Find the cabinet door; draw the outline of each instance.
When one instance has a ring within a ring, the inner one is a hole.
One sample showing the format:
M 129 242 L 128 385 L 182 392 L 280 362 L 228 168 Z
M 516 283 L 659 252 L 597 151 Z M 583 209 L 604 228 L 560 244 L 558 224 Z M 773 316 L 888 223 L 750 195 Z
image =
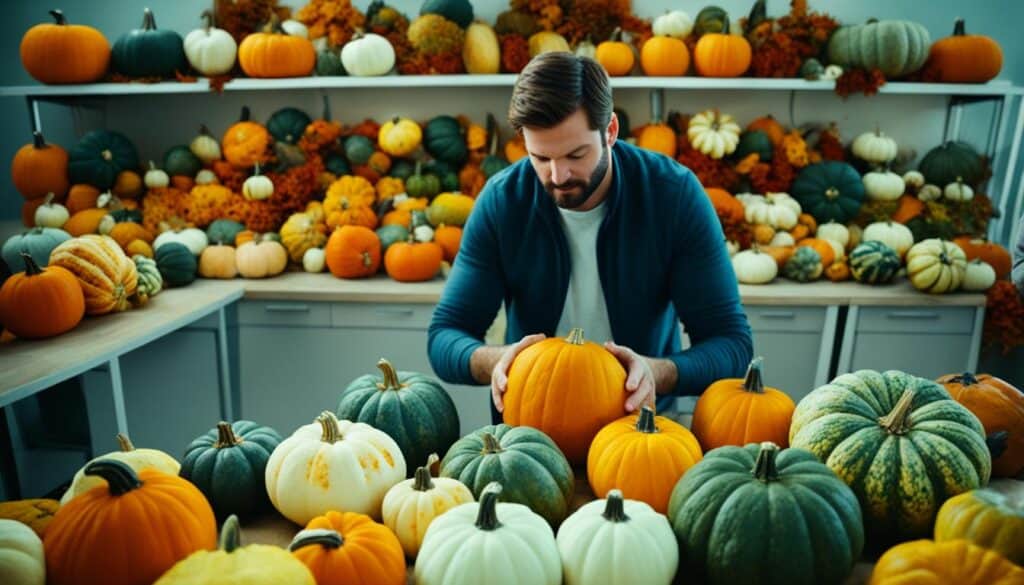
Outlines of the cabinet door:
M 835 323 L 826 326 L 827 307 L 754 306 L 746 308 L 753 335 L 754 355 L 764 357 L 763 373 L 766 385 L 777 388 L 785 392 L 796 402 L 819 385 L 818 371 L 821 359 L 830 360 Z M 822 371 L 827 375 L 827 362 Z M 827 346 L 823 354 L 822 349 L 823 344 Z

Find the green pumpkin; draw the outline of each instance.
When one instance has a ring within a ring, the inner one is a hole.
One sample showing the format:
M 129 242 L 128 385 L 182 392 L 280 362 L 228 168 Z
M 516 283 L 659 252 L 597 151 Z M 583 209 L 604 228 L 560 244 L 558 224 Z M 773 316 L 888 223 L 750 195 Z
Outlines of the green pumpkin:
M 226 219 L 219 219 L 212 222 L 208 227 L 206 232 L 208 239 L 211 244 L 220 244 L 233 245 L 238 234 L 246 229 L 244 224 L 234 220 Z
M 974 414 L 952 399 L 948 392 L 936 382 L 898 371 L 879 372 L 862 370 L 840 376 L 804 397 L 795 410 L 790 431 L 790 446 L 812 452 L 852 488 L 860 501 L 868 534 L 882 542 L 900 541 L 930 536 L 936 513 L 943 502 L 950 497 L 987 484 L 991 470 L 991 460 L 982 425 Z
M 926 154 L 919 164 L 919 171 L 924 175 L 927 182 L 943 188 L 948 184 L 956 182 L 959 177 L 966 185 L 974 185 L 982 178 L 983 168 L 981 157 L 971 145 L 964 142 L 950 141 L 942 145 L 935 147 Z
M 729 18 L 728 14 L 724 9 L 717 6 L 708 6 L 698 12 L 694 25 L 694 35 L 700 36 L 710 33 L 722 33 L 725 29 Z
M 179 475 L 194 484 L 206 496 L 218 517 L 223 517 L 233 514 L 243 517 L 267 509 L 269 502 L 265 485 L 265 472 L 268 458 L 283 439 L 276 430 L 247 420 L 242 420 L 231 423 L 220 421 L 216 428 L 193 440 L 186 450 Z
M 103 191 L 109 190 L 115 183 L 117 175 L 123 170 L 134 170 L 139 168 L 138 152 L 132 142 L 120 133 L 104 130 L 94 130 L 85 134 L 69 152 L 68 178 L 70 183 L 75 184 L 83 183 L 91 185 Z
M 155 261 L 165 283 L 168 287 L 177 287 L 189 285 L 196 279 L 198 267 L 197 259 L 185 245 L 177 242 L 171 242 L 161 245 L 155 252 Z
M 393 224 L 377 228 L 376 233 L 381 243 L 381 255 L 383 256 L 391 245 L 397 242 L 403 242 L 409 239 L 409 231 L 405 226 Z
M 392 165 L 389 171 L 388 175 L 392 177 L 399 178 L 405 181 L 415 172 L 416 166 L 414 162 L 408 159 L 402 158 L 397 158 L 392 160 Z
M 434 160 L 423 166 L 423 172 L 436 175 L 439 177 L 453 173 L 457 173 L 459 169 L 454 165 L 442 160 Z
M 929 220 L 919 216 L 910 220 L 905 224 L 911 231 L 915 243 L 928 239 L 937 238 L 947 240 L 951 240 L 958 234 L 951 221 L 945 220 Z
M 509 166 L 508 162 L 505 159 L 498 155 L 489 155 L 481 162 L 481 169 L 485 177 L 489 179 L 492 176 L 503 170 Z
M 870 20 L 867 24 L 841 27 L 833 33 L 828 46 L 828 61 L 846 68 L 857 67 L 870 70 L 877 68 L 888 78 L 901 77 L 919 70 L 927 60 L 931 43 L 927 28 L 915 22 L 898 20 L 876 21 Z
M 766 133 L 760 130 L 743 132 L 733 157 L 737 160 L 741 160 L 754 153 L 759 154 L 759 160 L 765 162 L 771 161 L 774 153 L 774 146 Z
M 135 265 L 137 274 L 137 295 L 149 298 L 155 296 L 162 290 L 163 284 L 163 278 L 159 271 L 155 260 L 138 254 L 131 258 Z
M 353 165 L 357 166 L 367 164 L 374 151 L 374 143 L 368 138 L 361 135 L 354 135 L 345 140 L 344 146 L 345 154 L 349 162 Z
M 440 179 L 435 175 L 422 173 L 421 163 L 417 162 L 415 168 L 415 173 L 405 180 L 406 193 L 411 197 L 423 197 L 430 198 L 435 196 L 441 192 L 441 186 Z
M 428 153 L 436 159 L 457 166 L 461 166 L 468 156 L 468 152 L 461 125 L 454 117 L 443 115 L 434 118 L 428 122 L 423 133 L 423 144 Z
M 574 475 L 569 463 L 550 437 L 538 430 L 530 427 L 516 427 L 500 424 L 486 426 L 458 440 L 447 453 L 441 463 L 441 476 L 455 478 L 467 486 L 478 500 L 489 482 L 497 481 L 506 487 L 500 496 L 503 502 L 525 504 L 555 527 L 568 515 L 574 488 Z
M 820 254 L 812 248 L 807 246 L 798 246 L 783 266 L 782 275 L 789 279 L 800 282 L 809 282 L 819 278 L 823 270 L 822 260 Z
M 858 244 L 849 255 L 849 266 L 852 276 L 859 282 L 867 284 L 884 284 L 890 282 L 899 270 L 901 266 L 900 258 L 896 251 L 882 242 L 876 241 L 869 241 Z
M 339 56 L 336 52 L 328 49 L 319 52 L 317 56 L 315 67 L 315 74 L 318 76 L 345 76 L 346 72 Z
M 324 163 L 326 169 L 338 177 L 351 174 L 351 169 L 344 156 L 338 153 L 332 153 L 327 156 Z
M 436 379 L 419 373 L 403 371 L 397 372 L 387 360 L 382 358 L 378 363 L 381 374 L 369 374 L 361 376 L 350 383 L 342 395 L 337 411 L 337 418 L 366 423 L 388 434 L 399 446 L 408 465 L 408 476 L 412 477 L 417 465 L 410 462 L 425 462 L 432 453 L 445 453 L 459 438 L 460 423 L 456 408 L 449 394 Z
M 472 6 L 468 0 L 426 0 L 422 5 L 420 11 L 420 15 L 431 14 L 438 14 L 451 21 L 456 23 L 460 27 L 464 29 L 468 27 L 473 21 L 474 14 Z
M 147 77 L 174 78 L 177 72 L 185 73 L 189 69 L 183 47 L 183 39 L 177 32 L 167 29 L 157 30 L 153 13 L 146 7 L 141 29 L 135 29 L 117 39 L 111 50 L 111 67 L 113 71 L 129 77 Z
M 127 222 L 132 222 L 142 224 L 143 222 L 143 217 L 142 210 L 138 208 L 132 209 L 123 208 L 109 212 L 108 214 L 118 223 Z
M 19 255 L 23 252 L 28 253 L 39 267 L 47 267 L 52 250 L 71 237 L 68 233 L 58 228 L 40 227 L 34 227 L 21 234 L 14 235 L 7 239 L 0 250 L 0 256 L 12 273 L 24 272 L 26 268 L 23 258 Z
M 194 154 L 188 146 L 182 145 L 171 147 L 164 155 L 163 167 L 166 173 L 171 176 L 178 175 L 193 177 L 202 169 L 202 161 Z
M 457 173 L 451 172 L 453 173 L 446 173 L 440 177 L 440 186 L 441 192 L 449 192 L 458 191 L 460 188 L 459 178 Z
M 865 191 L 861 177 L 853 167 L 845 162 L 833 161 L 824 161 L 805 167 L 797 177 L 790 189 L 790 193 L 800 204 L 803 211 L 811 214 L 819 224 L 833 221 L 844 224 L 856 216 L 865 198 Z
M 680 545 L 679 572 L 709 585 L 730 585 L 738 583 L 757 583 L 761 585 L 841 584 L 848 577 L 862 553 L 864 537 L 860 506 L 854 492 L 827 467 L 805 450 L 780 448 L 770 442 L 743 446 L 727 446 L 712 450 L 686 473 L 674 488 L 669 503 L 668 516 Z
M 285 142 L 289 144 L 295 144 L 300 140 L 304 133 L 306 128 L 312 121 L 308 115 L 300 110 L 292 107 L 285 107 L 274 112 L 271 116 L 266 125 L 268 132 L 273 136 L 276 141 Z
M 804 61 L 799 71 L 799 75 L 805 79 L 814 81 L 820 79 L 825 69 L 824 65 L 816 58 L 811 57 Z

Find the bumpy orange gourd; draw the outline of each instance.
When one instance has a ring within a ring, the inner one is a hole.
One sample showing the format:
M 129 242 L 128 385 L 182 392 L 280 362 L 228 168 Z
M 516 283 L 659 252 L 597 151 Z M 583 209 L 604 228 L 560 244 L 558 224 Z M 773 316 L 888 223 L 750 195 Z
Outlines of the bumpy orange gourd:
M 63 267 L 75 275 L 80 283 L 85 298 L 86 314 L 97 315 L 129 309 L 137 288 L 137 273 L 135 265 L 113 239 L 108 236 L 94 235 L 86 235 L 63 242 L 51 252 L 49 265 Z
M 402 282 L 419 282 L 433 279 L 440 271 L 444 253 L 440 245 L 434 242 L 419 243 L 410 241 L 411 242 L 397 242 L 388 247 L 384 260 L 386 272 L 392 279 Z
M 69 154 L 60 146 L 46 143 L 41 133 L 35 131 L 32 143 L 22 146 L 16 153 L 11 164 L 11 174 L 14 186 L 25 199 L 38 199 L 53 193 L 56 198 L 61 198 L 67 193 L 69 186 L 67 176 Z
M 346 175 L 339 178 L 329 186 L 323 204 L 323 211 L 327 216 L 336 211 L 341 211 L 344 202 L 353 205 L 371 206 L 375 203 L 376 191 L 372 183 L 363 177 L 352 175 Z
M 311 42 L 305 38 L 284 34 L 275 15 L 263 32 L 250 34 L 243 39 L 238 49 L 238 57 L 240 66 L 249 77 L 264 78 L 303 77 L 311 75 L 316 59 L 315 50 Z
M 406 569 L 405 556 L 398 538 L 386 527 L 365 514 L 330 511 L 324 515 L 315 517 L 296 535 L 289 548 L 294 556 L 309 568 L 318 585 L 401 585 L 406 583 Z
M 30 75 L 42 83 L 51 84 L 89 83 L 99 80 L 106 74 L 110 58 L 110 45 L 104 35 L 94 28 L 81 25 L 68 25 L 61 10 L 51 10 L 50 14 L 55 18 L 55 24 L 39 24 L 29 29 L 22 38 L 20 46 L 20 55 L 23 66 Z
M 961 585 L 1019 585 L 1024 582 L 1024 569 L 1015 565 L 997 553 L 962 540 L 956 540 L 936 543 L 930 540 L 917 540 L 900 544 L 889 549 L 877 562 L 869 580 L 868 585 L 952 584 Z
M 379 238 L 373 230 L 363 226 L 348 225 L 337 228 L 331 235 L 327 242 L 325 249 L 325 261 L 328 268 L 335 277 L 342 278 L 364 278 L 374 275 L 378 271 L 381 260 L 381 243 Z
M 58 335 L 74 328 L 81 320 L 85 312 L 85 299 L 81 288 L 74 274 L 59 266 L 52 266 L 41 270 L 29 254 L 21 253 L 27 269 L 23 272 L 13 275 L 0 288 L 0 320 L 9 331 L 19 338 L 43 338 Z
M 372 208 L 368 206 L 359 204 L 350 204 L 344 199 L 340 210 L 331 212 L 327 217 L 326 223 L 327 229 L 333 229 L 342 226 L 362 226 L 371 229 L 375 229 L 378 223 L 378 219 Z
M 1024 393 L 1006 381 L 987 374 L 976 374 L 968 373 L 944 375 L 936 381 L 944 386 L 953 398 L 977 416 L 983 426 L 993 453 L 992 477 L 1016 477 L 1024 472 Z

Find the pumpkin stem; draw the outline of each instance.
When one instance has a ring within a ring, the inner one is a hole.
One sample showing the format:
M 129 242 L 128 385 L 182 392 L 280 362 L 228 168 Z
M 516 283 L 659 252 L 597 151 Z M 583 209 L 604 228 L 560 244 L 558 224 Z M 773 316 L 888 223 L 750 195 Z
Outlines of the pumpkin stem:
M 43 135 L 38 131 L 33 131 L 33 144 L 35 149 L 43 149 L 48 146 L 44 139 Z
M 258 161 L 254 163 L 254 171 L 253 176 L 260 176 L 260 168 L 259 163 Z
M 211 136 L 212 138 L 212 135 L 209 129 L 205 124 L 201 124 L 199 128 L 199 134 L 202 135 L 207 136 Z
M 201 13 L 201 17 L 205 22 L 205 29 L 208 35 L 209 33 L 210 29 L 214 27 L 214 16 L 211 10 L 207 9 Z
M 56 25 L 60 25 L 62 26 L 67 24 L 66 18 L 61 10 L 57 9 L 49 10 L 49 14 L 54 18 Z
M 583 345 L 585 341 L 583 328 L 572 328 L 566 339 L 567 342 L 574 345 Z
M 344 543 L 344 538 L 341 534 L 334 530 L 326 529 L 310 529 L 300 531 L 294 538 L 288 548 L 289 552 L 293 552 L 304 547 L 314 545 L 319 545 L 329 549 L 337 549 L 342 547 Z
M 963 36 L 966 34 L 965 29 L 965 22 L 963 18 L 958 17 L 955 22 L 954 27 L 953 36 Z
M 838 189 L 834 186 L 830 186 L 825 192 L 826 197 L 830 200 L 836 199 L 840 194 Z
M 118 433 L 116 437 L 119 447 L 122 452 L 130 452 L 135 450 L 135 447 L 128 436 L 122 433 Z
M 431 490 L 435 487 L 432 481 L 431 474 L 431 467 L 438 462 L 440 457 L 435 453 L 431 453 L 425 466 L 419 467 L 415 470 L 414 479 L 413 490 L 423 492 Z
M 991 455 L 991 459 L 996 459 L 1002 455 L 1006 450 L 1008 446 L 1008 440 L 1009 432 L 1005 431 L 997 431 L 986 436 L 985 441 Z
M 244 122 L 249 121 L 251 117 L 251 111 L 247 105 L 243 105 L 242 107 L 239 121 Z
M 502 452 L 504 450 L 497 439 L 493 434 L 485 432 L 482 436 L 484 447 L 483 454 L 493 454 Z
M 760 449 L 752 472 L 755 478 L 765 483 L 775 481 L 778 477 L 776 465 L 776 458 L 780 448 L 775 444 L 771 442 L 761 442 Z
M 369 254 L 368 252 L 364 251 L 362 254 L 362 261 L 365 268 L 369 268 L 372 264 L 372 259 Z
M 493 531 L 502 526 L 497 517 L 496 512 L 496 505 L 498 496 L 502 490 L 502 485 L 497 482 L 490 482 L 484 489 L 480 501 L 477 519 L 475 525 L 478 529 L 485 531 Z
M 763 365 L 763 357 L 759 356 L 750 361 L 743 383 L 743 388 L 748 392 L 759 394 L 764 394 L 764 389 L 762 369 Z
M 31 255 L 24 251 L 20 253 L 26 267 L 25 272 L 26 276 L 34 276 L 42 273 L 43 271 L 34 260 Z
M 269 20 L 263 31 L 263 32 L 268 34 L 273 33 L 285 34 L 283 29 L 281 25 L 281 21 L 277 15 L 276 12 L 272 12 Z
M 606 496 L 606 507 L 601 516 L 608 521 L 615 523 L 620 523 L 629 521 L 630 517 L 625 514 L 624 507 L 624 502 L 622 492 L 618 489 L 611 489 Z
M 971 386 L 979 383 L 979 381 L 976 377 L 972 372 L 965 372 L 958 376 L 954 377 L 951 381 L 965 386 Z
M 231 554 L 237 549 L 240 543 L 240 538 L 239 534 L 240 530 L 238 518 L 235 514 L 231 514 L 222 525 L 221 532 L 218 542 L 218 549 Z
M 235 447 L 243 442 L 234 432 L 231 422 L 221 421 L 217 423 L 218 435 L 218 440 L 214 443 L 214 448 L 218 449 Z
M 895 406 L 890 413 L 878 419 L 878 423 L 890 433 L 900 435 L 907 431 L 907 420 L 915 394 L 914 388 L 908 388 L 903 393 Z
M 659 432 L 655 422 L 655 413 L 653 408 L 648 404 L 643 405 L 635 427 L 638 432 L 651 434 Z
M 339 421 L 333 412 L 324 410 L 316 420 L 321 424 L 322 430 L 322 436 L 321 441 L 332 444 L 337 442 L 343 439 L 339 425 Z
M 113 157 L 112 152 L 108 149 L 106 149 L 101 152 L 101 156 L 104 160 L 108 162 L 112 161 Z
M 111 459 L 100 459 L 87 465 L 84 470 L 84 474 L 88 476 L 97 476 L 107 481 L 109 489 L 109 493 L 113 496 L 120 496 L 141 487 L 143 483 L 133 469 L 125 463 Z
M 615 27 L 610 36 L 609 39 L 610 42 L 621 42 L 622 31 L 621 27 Z
M 53 199 L 55 198 L 55 194 L 53 192 L 49 192 L 44 200 L 44 204 L 43 205 L 47 207 L 51 207 L 53 204 Z
M 398 375 L 393 365 L 386 358 L 380 358 L 377 364 L 378 369 L 383 373 L 383 383 L 378 383 L 377 387 L 382 390 L 399 390 L 402 386 L 399 380 Z M 364 252 L 364 257 L 368 259 L 368 254 Z
M 144 16 L 143 20 L 142 29 L 146 31 L 157 30 L 157 27 L 155 22 L 155 18 L 150 8 L 146 7 L 144 10 Z

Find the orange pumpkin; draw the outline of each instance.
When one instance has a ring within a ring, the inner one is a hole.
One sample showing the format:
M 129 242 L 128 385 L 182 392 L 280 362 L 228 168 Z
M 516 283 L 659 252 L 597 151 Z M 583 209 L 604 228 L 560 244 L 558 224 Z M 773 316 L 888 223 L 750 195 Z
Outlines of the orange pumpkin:
M 131 170 L 123 170 L 116 177 L 115 184 L 111 190 L 113 194 L 123 199 L 133 199 L 141 195 L 145 187 L 141 176 L 137 173 Z
M 895 222 L 905 224 L 910 220 L 920 215 L 925 211 L 925 203 L 911 195 L 902 195 L 899 199 L 899 206 L 892 215 L 891 219 Z
M 929 59 L 925 66 L 925 70 L 935 77 L 936 81 L 946 83 L 984 83 L 996 77 L 1002 69 L 1003 55 L 1000 45 L 990 37 L 981 35 L 966 35 L 963 19 L 956 19 L 953 35 L 935 42 L 930 49 Z
M 178 190 L 187 192 L 192 190 L 196 185 L 193 177 L 191 177 L 184 175 L 174 175 L 170 177 L 171 187 Z M 204 186 L 216 186 L 216 184 L 211 184 L 209 185 L 201 185 Z
M 419 243 L 411 241 L 409 242 L 397 242 L 389 246 L 384 258 L 385 269 L 388 275 L 393 279 L 400 282 L 415 282 L 431 280 L 437 275 L 440 270 L 444 255 L 443 250 L 440 245 L 434 242 Z
M 76 184 L 70 188 L 65 206 L 70 214 L 73 215 L 77 212 L 92 208 L 96 208 L 100 193 L 99 189 L 87 184 Z
M 71 216 L 64 225 L 62 229 L 71 235 L 76 237 L 88 234 L 94 234 L 98 232 L 99 225 L 102 220 L 108 213 L 107 208 L 93 208 L 77 212 Z
M 529 155 L 525 147 L 525 141 L 521 134 L 518 134 L 507 142 L 504 147 L 504 154 L 506 159 L 511 164 Z
M 661 514 L 666 514 L 670 497 L 675 485 L 687 470 L 701 460 L 703 456 L 697 440 L 691 432 L 681 425 L 665 417 L 655 417 L 653 409 L 645 405 L 639 414 L 624 417 L 610 423 L 596 435 L 587 455 L 587 472 L 589 483 L 596 497 L 603 498 L 613 489 L 619 489 L 626 498 L 644 501 Z M 643 469 L 644 473 L 637 473 L 637 469 Z
M 381 243 L 379 238 L 373 230 L 363 226 L 348 225 L 337 228 L 331 235 L 327 242 L 325 249 L 325 259 L 327 267 L 334 276 L 340 278 L 363 278 L 375 275 L 379 268 L 381 259 Z
M 249 168 L 268 159 L 267 150 L 271 143 L 271 136 L 264 126 L 258 123 L 250 121 L 250 112 L 248 106 L 243 106 L 240 120 L 228 128 L 222 138 L 222 151 L 225 159 L 233 165 L 242 168 Z
M 383 201 L 405 192 L 405 188 L 403 179 L 395 177 L 383 177 L 375 184 L 375 189 L 378 200 Z
M 970 585 L 1021 585 L 1024 581 L 1024 569 L 1016 565 L 998 553 L 964 540 L 956 540 L 937 542 L 930 540 L 917 540 L 902 543 L 890 548 L 879 558 L 872 571 L 868 585 L 920 585 L 943 584 Z
M 242 244 L 256 240 L 258 235 L 257 233 L 251 230 L 242 230 L 235 235 L 234 245 L 237 247 L 242 245 Z
M 825 275 L 830 281 L 837 282 L 847 281 L 850 278 L 851 274 L 849 266 L 846 261 L 835 261 L 825 271 Z
M 682 40 L 665 36 L 657 36 L 649 39 L 645 42 L 641 50 L 641 68 L 647 76 L 683 76 L 688 70 L 690 57 L 688 49 Z
M 675 133 L 669 125 L 661 123 L 652 123 L 643 127 L 637 141 L 638 146 L 650 150 L 664 154 L 671 158 L 675 157 L 677 150 L 677 138 Z
M 264 31 L 247 35 L 238 47 L 238 58 L 241 68 L 249 77 L 260 78 L 305 77 L 311 75 L 316 59 L 315 49 L 310 41 L 301 37 L 288 35 L 284 33 L 276 16 L 274 16 Z
M 346 175 L 339 178 L 328 188 L 323 204 L 323 212 L 327 216 L 336 211 L 342 211 L 344 201 L 349 205 L 364 206 L 373 206 L 376 199 L 376 192 L 372 183 L 363 177 L 351 175 Z
M 784 392 L 764 385 L 762 375 L 762 358 L 758 357 L 751 361 L 744 379 L 721 379 L 707 388 L 698 400 L 694 410 L 691 428 L 705 452 L 726 445 L 744 446 L 749 443 L 772 442 L 783 448 L 788 447 L 790 425 L 795 406 L 793 400 Z
M 10 277 L 0 288 L 0 320 L 11 333 L 20 338 L 43 338 L 58 335 L 74 328 L 83 318 L 85 311 L 85 302 L 83 292 L 74 274 L 59 266 L 54 266 L 41 269 L 28 253 L 21 253 L 27 269 Z
M 444 260 L 450 263 L 454 261 L 460 246 L 463 232 L 462 228 L 457 226 L 449 226 L 442 224 L 434 231 L 434 241 L 440 245 L 444 254 Z
M 785 129 L 772 115 L 767 115 L 756 119 L 749 124 L 746 129 L 748 131 L 754 131 L 758 130 L 766 133 L 773 145 L 777 146 L 781 144 L 786 133 Z
M 386 527 L 364 514 L 329 511 L 324 515 L 315 517 L 296 535 L 289 548 L 293 555 L 309 568 L 318 585 L 403 585 L 407 578 L 405 555 L 397 536 Z
M 392 162 L 390 157 L 385 153 L 379 150 L 372 153 L 367 163 L 367 165 L 377 173 L 381 175 L 385 174 L 390 170 Z
M 137 585 L 153 582 L 179 561 L 196 551 L 215 549 L 217 542 L 217 531 L 213 511 L 203 494 L 187 480 L 152 469 L 145 469 L 137 473 L 122 461 L 100 459 L 85 466 L 85 474 L 102 477 L 106 483 L 74 498 L 58 510 L 44 537 L 47 579 L 49 583 L 83 585 Z
M 754 226 L 752 233 L 754 240 L 757 244 L 766 245 L 770 243 L 776 234 L 776 230 L 772 226 L 765 224 L 758 224 Z
M 714 207 L 718 212 L 727 218 L 738 222 L 743 221 L 745 217 L 745 209 L 743 203 L 730 193 L 724 189 L 712 187 L 704 189 L 711 200 Z
M 362 178 L 372 184 L 380 180 L 381 174 L 367 164 L 355 166 L 351 171 L 354 176 Z
M 341 209 L 330 213 L 327 218 L 326 224 L 329 229 L 333 229 L 342 226 L 352 225 L 357 226 L 363 226 L 373 230 L 377 227 L 378 219 L 372 208 L 365 205 L 348 204 L 347 200 L 343 200 Z
M 699 75 L 707 77 L 728 78 L 742 76 L 750 66 L 752 57 L 752 50 L 749 42 L 742 36 L 729 34 L 729 19 L 724 19 L 722 33 L 708 33 L 701 36 L 694 50 L 694 64 Z
M 1024 471 L 1024 393 L 1006 381 L 987 374 L 962 373 L 946 375 L 938 379 L 954 399 L 976 415 L 984 427 L 993 456 L 992 477 L 1016 477 Z
M 68 25 L 61 10 L 51 10 L 50 14 L 55 18 L 55 24 L 40 24 L 32 27 L 23 36 L 20 45 L 20 57 L 25 70 L 34 78 L 43 83 L 54 84 L 91 83 L 99 80 L 107 73 L 110 57 L 110 45 L 104 35 L 94 28 L 81 25 Z
M 621 28 L 616 28 L 608 41 L 601 42 L 596 49 L 595 58 L 605 69 L 609 76 L 622 76 L 629 75 L 633 68 L 635 61 L 634 53 L 630 45 L 621 41 Z
M 829 241 L 819 238 L 803 238 L 797 242 L 797 247 L 808 247 L 813 249 L 820 255 L 823 268 L 826 269 L 835 261 L 835 249 Z
M 572 464 L 585 464 L 587 452 L 595 436 L 607 424 L 622 417 L 628 395 L 625 389 L 626 371 L 616 357 L 601 345 L 585 340 L 582 329 L 574 328 L 566 338 L 555 337 L 543 340 L 524 349 L 515 359 L 509 369 L 507 387 L 503 398 L 504 406 L 503 417 L 506 424 L 531 426 L 549 434 Z
M 1012 266 L 1012 259 L 1008 250 L 1001 245 L 982 239 L 965 236 L 959 236 L 953 240 L 964 252 L 968 261 L 978 258 L 992 266 L 995 270 L 998 280 L 1006 279 L 1010 274 Z
M 775 246 L 765 245 L 759 246 L 755 245 L 758 251 L 765 253 L 771 256 L 776 262 L 778 268 L 780 271 L 795 251 L 795 246 Z
M 40 132 L 33 132 L 33 143 L 22 146 L 16 153 L 11 164 L 11 175 L 15 187 L 25 199 L 38 199 L 52 193 L 57 197 L 62 197 L 67 193 L 69 186 L 67 178 L 68 162 L 68 153 L 60 146 L 46 143 Z
M 154 239 L 153 234 L 143 226 L 134 222 L 121 222 L 116 224 L 111 230 L 108 235 L 116 241 L 127 253 L 128 245 L 137 239 L 147 243 L 152 243 Z

